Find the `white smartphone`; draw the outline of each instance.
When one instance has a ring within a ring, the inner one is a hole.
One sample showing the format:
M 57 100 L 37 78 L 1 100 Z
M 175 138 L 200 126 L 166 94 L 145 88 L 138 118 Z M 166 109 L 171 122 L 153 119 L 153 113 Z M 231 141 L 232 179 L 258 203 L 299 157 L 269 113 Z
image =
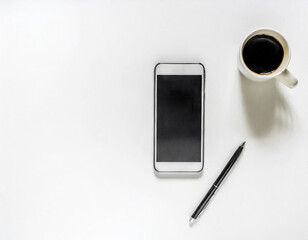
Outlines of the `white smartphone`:
M 204 111 L 205 89 L 205 71 L 204 66 L 200 63 L 160 63 L 155 66 L 154 73 L 154 165 L 154 169 L 159 173 L 199 173 L 203 170 L 204 162 Z

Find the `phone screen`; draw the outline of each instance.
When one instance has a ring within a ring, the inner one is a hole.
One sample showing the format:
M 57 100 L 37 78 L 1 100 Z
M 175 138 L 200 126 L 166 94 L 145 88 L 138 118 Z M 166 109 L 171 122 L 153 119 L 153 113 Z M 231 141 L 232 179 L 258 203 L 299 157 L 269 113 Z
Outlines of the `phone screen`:
M 201 111 L 202 105 L 202 75 L 157 75 L 157 139 L 157 162 L 201 162 L 202 115 Z

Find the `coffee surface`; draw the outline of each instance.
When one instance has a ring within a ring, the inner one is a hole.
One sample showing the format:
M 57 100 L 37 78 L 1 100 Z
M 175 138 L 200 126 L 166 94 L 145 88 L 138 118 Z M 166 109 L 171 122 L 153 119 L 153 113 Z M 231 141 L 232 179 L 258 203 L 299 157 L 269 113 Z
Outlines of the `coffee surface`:
M 276 70 L 280 65 L 283 59 L 284 51 L 281 45 L 274 37 L 266 35 L 256 35 L 247 41 L 244 47 L 243 52 L 243 58 L 245 63 L 249 69 L 256 73 L 261 74 L 268 74 Z

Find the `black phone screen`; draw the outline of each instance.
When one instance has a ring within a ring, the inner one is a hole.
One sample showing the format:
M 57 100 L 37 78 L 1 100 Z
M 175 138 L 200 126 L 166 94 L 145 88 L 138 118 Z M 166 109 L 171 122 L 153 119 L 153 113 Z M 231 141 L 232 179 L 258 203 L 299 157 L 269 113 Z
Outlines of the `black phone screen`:
M 202 108 L 202 75 L 157 75 L 157 104 L 156 111 L 157 136 L 156 134 L 157 143 L 156 147 L 157 153 L 157 162 L 201 162 L 202 120 L 201 110 Z

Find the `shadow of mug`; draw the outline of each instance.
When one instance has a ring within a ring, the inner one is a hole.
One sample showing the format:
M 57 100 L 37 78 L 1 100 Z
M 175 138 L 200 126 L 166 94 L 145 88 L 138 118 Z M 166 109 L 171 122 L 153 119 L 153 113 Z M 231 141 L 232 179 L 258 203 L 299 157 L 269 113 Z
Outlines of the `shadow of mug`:
M 242 95 L 242 102 L 248 125 L 256 137 L 264 137 L 270 133 L 275 127 L 280 131 L 285 130 L 292 127 L 292 117 L 290 109 L 287 103 L 277 87 L 277 83 L 276 79 L 272 79 L 264 82 L 258 82 L 252 81 L 248 79 L 238 70 L 238 74 L 240 82 Z

